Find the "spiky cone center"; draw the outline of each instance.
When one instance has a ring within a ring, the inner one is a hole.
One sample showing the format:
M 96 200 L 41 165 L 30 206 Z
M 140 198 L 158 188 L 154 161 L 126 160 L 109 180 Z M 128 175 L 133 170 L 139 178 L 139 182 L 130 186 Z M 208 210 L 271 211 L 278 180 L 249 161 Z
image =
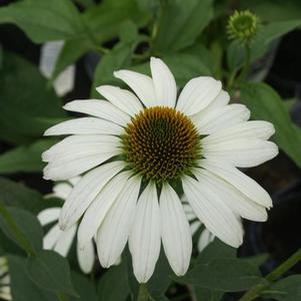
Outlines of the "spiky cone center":
M 227 27 L 228 34 L 230 39 L 236 39 L 241 41 L 242 42 L 247 42 L 249 41 L 255 36 L 258 29 L 259 20 L 257 16 L 250 12 L 251 11 L 245 10 L 247 11 L 235 11 L 232 16 L 230 16 Z
M 179 179 L 184 173 L 188 173 L 195 165 L 196 160 L 201 157 L 200 137 L 195 126 L 189 118 L 182 113 L 172 108 L 160 106 L 145 109 L 136 115 L 127 126 L 123 138 L 123 148 L 126 162 L 135 172 L 139 173 L 148 180 L 153 180 L 158 183 L 166 181 Z

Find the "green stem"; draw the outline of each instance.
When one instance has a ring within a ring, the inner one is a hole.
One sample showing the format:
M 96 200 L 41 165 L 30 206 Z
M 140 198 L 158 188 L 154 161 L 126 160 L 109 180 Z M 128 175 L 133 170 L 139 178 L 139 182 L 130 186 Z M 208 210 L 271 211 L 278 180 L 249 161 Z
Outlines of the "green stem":
M 250 67 L 250 63 L 251 57 L 250 47 L 249 43 L 246 43 L 245 46 L 245 50 L 246 58 L 244 66 L 238 78 L 237 79 L 238 84 L 243 80 L 246 78 L 248 72 Z
M 261 292 L 265 290 L 275 281 L 282 275 L 287 271 L 290 269 L 301 260 L 301 249 L 299 249 L 299 250 L 289 257 L 286 261 L 279 265 L 276 269 L 266 276 L 262 282 L 258 284 L 253 287 L 242 296 L 239 300 L 240 301 L 249 301 L 253 300 L 259 296 Z
M 138 295 L 137 297 L 137 301 L 145 301 L 149 300 L 149 294 L 147 289 L 147 285 L 145 283 L 141 283 L 139 287 Z

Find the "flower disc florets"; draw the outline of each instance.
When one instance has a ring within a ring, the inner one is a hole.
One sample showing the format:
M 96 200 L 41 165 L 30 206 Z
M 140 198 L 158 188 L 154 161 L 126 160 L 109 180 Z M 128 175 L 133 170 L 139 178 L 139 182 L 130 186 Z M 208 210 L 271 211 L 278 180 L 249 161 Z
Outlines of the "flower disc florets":
M 194 163 L 200 156 L 200 141 L 198 133 L 194 125 L 189 118 L 182 113 L 172 108 L 158 106 L 145 109 L 135 116 L 131 122 L 127 125 L 125 134 L 123 140 L 124 152 L 128 163 L 135 171 L 140 173 L 148 179 L 158 182 L 175 179 L 179 177 L 193 167 Z
M 252 13 L 248 10 L 244 10 L 246 11 L 235 11 L 233 15 L 231 16 L 230 16 L 227 27 L 227 31 L 230 39 L 236 39 L 242 42 L 249 42 L 256 34 L 258 28 L 259 20 L 257 16 Z

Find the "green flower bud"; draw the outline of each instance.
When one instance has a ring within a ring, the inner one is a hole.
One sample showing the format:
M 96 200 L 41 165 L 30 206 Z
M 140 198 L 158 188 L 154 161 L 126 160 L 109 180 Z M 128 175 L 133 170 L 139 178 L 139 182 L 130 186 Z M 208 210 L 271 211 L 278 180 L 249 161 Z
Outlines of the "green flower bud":
M 244 11 L 235 11 L 230 17 L 228 21 L 227 28 L 228 35 L 230 39 L 233 39 L 238 40 L 243 43 L 247 43 L 255 36 L 258 29 L 259 21 L 258 17 L 249 11 L 250 10 L 246 10 Z

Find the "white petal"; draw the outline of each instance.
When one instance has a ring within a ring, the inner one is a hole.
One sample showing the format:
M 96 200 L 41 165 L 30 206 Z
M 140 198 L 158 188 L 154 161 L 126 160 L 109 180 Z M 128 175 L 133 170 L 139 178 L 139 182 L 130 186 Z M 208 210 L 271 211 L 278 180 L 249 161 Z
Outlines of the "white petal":
M 54 181 L 63 180 L 67 180 L 67 179 L 81 174 L 97 166 L 111 158 L 119 153 L 118 151 L 106 153 L 99 152 L 90 154 L 82 154 L 70 156 L 64 156 L 59 160 L 55 161 L 55 163 L 49 163 L 44 169 L 44 179 L 49 180 L 56 180 Z
M 139 100 L 134 94 L 127 90 L 117 87 L 108 85 L 104 85 L 96 88 L 97 92 L 101 94 L 102 95 L 114 105 L 124 112 L 130 115 L 131 116 L 133 116 L 143 109 L 143 107 Z
M 98 194 L 111 178 L 124 168 L 124 163 L 121 161 L 115 161 L 101 166 L 91 171 L 84 175 L 80 181 L 75 185 L 71 193 L 68 197 L 62 208 L 59 220 L 60 225 L 62 229 L 66 229 L 73 225 L 81 216 Z
M 89 117 L 83 117 L 62 122 L 48 129 L 43 135 L 49 136 L 54 135 L 67 135 L 71 134 L 84 135 L 92 135 L 96 134 L 101 135 L 119 135 L 123 132 L 123 128 L 115 123 L 105 120 L 99 118 Z
M 66 182 L 62 182 L 62 183 L 55 184 L 53 188 L 54 196 L 58 197 L 64 200 L 67 198 L 72 189 L 72 188 L 71 184 Z
M 211 134 L 225 128 L 235 125 L 239 124 L 244 121 L 248 120 L 250 116 L 250 112 L 245 105 L 239 104 L 233 104 L 225 106 L 213 110 L 201 112 L 199 114 L 192 116 L 192 119 L 198 128 L 200 133 L 204 135 Z
M 94 200 L 85 213 L 82 219 L 78 229 L 78 243 L 80 248 L 84 248 L 88 241 L 91 240 L 96 233 L 99 227 L 103 221 L 106 215 L 116 200 L 117 197 L 121 192 L 123 188 L 126 184 L 128 180 L 129 176 L 129 172 L 122 172 L 110 180 L 99 193 Z
M 156 95 L 158 103 L 163 106 L 173 107 L 174 109 L 176 103 L 177 89 L 175 79 L 173 75 L 168 67 L 162 60 L 157 58 L 151 57 L 150 64 L 151 71 Z
M 120 138 L 108 135 L 72 135 L 74 136 L 69 136 L 65 138 L 51 147 L 42 154 L 42 158 L 44 162 L 48 162 L 62 157 L 62 155 L 70 153 L 74 154 L 75 153 L 83 152 L 92 148 L 98 150 L 103 153 L 112 151 L 115 147 L 116 150 L 120 145 Z
M 64 41 L 51 41 L 43 44 L 41 48 L 41 52 L 39 68 L 41 72 L 46 78 L 50 78 L 52 74 L 58 57 L 60 52 L 64 45 Z M 74 86 L 75 72 L 75 65 L 70 65 L 61 72 L 54 82 L 54 87 L 56 92 L 60 97 L 72 90 Z
M 163 247 L 169 263 L 176 275 L 180 276 L 185 274 L 189 266 L 192 249 L 192 242 L 189 224 L 186 217 L 180 200 L 177 194 L 169 184 L 163 185 L 160 197 L 160 210 L 161 214 L 162 236 Z
M 42 226 L 46 225 L 55 221 L 58 220 L 61 209 L 60 207 L 55 207 L 51 208 L 48 208 L 41 211 L 37 216 L 37 217 L 40 222 Z
M 243 231 L 241 223 L 239 219 L 224 203 L 221 196 L 211 191 L 203 180 L 201 182 L 187 176 L 183 180 L 183 188 L 191 206 L 198 217 L 205 225 L 207 229 L 227 244 L 234 247 L 238 247 L 241 245 L 243 237 Z
M 278 153 L 278 147 L 273 142 L 260 140 L 261 139 L 247 138 L 241 138 L 233 140 L 226 141 L 222 140 L 222 141 L 218 143 L 206 142 L 202 143 L 202 155 L 206 158 L 218 159 L 223 160 L 229 162 L 238 167 L 251 167 L 259 165 L 275 157 Z
M 98 230 L 97 239 L 98 258 L 102 266 L 107 268 L 116 263 L 122 252 L 126 244 L 131 226 L 134 218 L 136 204 L 140 188 L 141 181 L 141 177 L 131 177 L 127 182 L 120 194 L 118 196 L 114 204 L 106 216 L 103 223 Z
M 201 252 L 214 240 L 214 236 L 210 231 L 205 228 L 200 235 L 198 243 L 198 248 L 199 252 Z
M 191 223 L 190 226 L 191 237 L 192 236 L 193 236 L 201 226 L 202 224 L 199 220 L 195 220 L 197 221 Z
M 65 257 L 66 257 L 71 247 L 73 241 L 75 237 L 77 228 L 77 225 L 73 225 L 72 227 L 65 231 L 61 231 L 61 234 L 59 238 L 54 247 L 54 251 Z
M 191 80 L 186 84 L 181 93 L 178 100 L 176 108 L 188 115 L 192 115 L 197 113 L 207 107 L 219 94 L 221 90 L 222 86 L 221 82 L 214 79 L 211 77 L 200 76 L 202 77 L 195 78 Z
M 139 283 L 146 283 L 152 275 L 154 271 L 156 263 L 159 257 L 160 251 L 161 236 L 160 213 L 158 202 L 158 197 L 156 188 L 154 184 L 149 184 L 142 193 L 139 199 L 136 210 L 133 227 L 129 237 L 129 246 L 132 258 L 134 273 Z
M 117 107 L 113 105 L 108 101 L 93 99 L 87 100 L 75 100 L 68 103 L 63 107 L 65 110 L 82 113 L 101 118 L 115 123 L 121 126 L 125 126 L 130 120 L 130 116 L 117 108 Z
M 220 130 L 202 139 L 202 143 L 219 143 L 223 141 L 229 141 L 234 139 L 247 138 L 255 138 L 265 140 L 269 139 L 275 132 L 273 124 L 269 122 L 263 121 L 246 121 L 248 122 L 243 122 L 238 125 L 236 125 L 226 128 Z
M 230 96 L 227 91 L 221 90 L 217 96 L 215 98 L 204 110 L 206 110 L 208 113 L 211 110 L 213 110 L 219 107 L 221 107 L 225 106 L 229 103 L 230 99 Z
M 156 97 L 153 81 L 149 76 L 136 72 L 128 70 L 120 70 L 113 73 L 115 77 L 120 79 L 126 83 L 136 94 L 146 107 L 156 106 L 157 105 L 161 105 L 157 102 Z
M 197 218 L 196 217 L 196 216 L 191 207 L 188 203 L 184 203 L 186 204 L 183 204 L 183 208 L 187 219 L 189 220 L 187 221 L 191 221 Z
M 47 250 L 54 248 L 54 247 L 60 236 L 62 232 L 60 229 L 58 224 L 55 224 L 54 226 L 50 228 L 50 229 L 44 237 L 43 240 L 43 248 Z
M 244 218 L 255 221 L 267 221 L 267 213 L 265 207 L 258 204 L 253 201 L 247 197 L 227 182 L 206 170 L 203 169 L 198 172 L 206 179 L 206 185 L 213 191 L 217 194 L 224 197 L 222 199 L 229 208 L 235 213 L 239 215 Z
M 79 247 L 79 244 L 77 244 L 77 252 L 78 262 L 80 267 L 83 272 L 87 274 L 91 272 L 93 268 L 95 260 L 95 252 L 94 247 L 93 240 L 89 240 L 86 245 L 82 248 Z
M 250 199 L 259 204 L 267 208 L 272 207 L 272 201 L 268 193 L 258 184 L 254 180 L 247 176 L 243 173 L 233 166 L 222 161 L 205 159 L 206 160 L 201 160 L 199 164 L 203 167 L 232 185 L 236 188 L 242 193 Z

